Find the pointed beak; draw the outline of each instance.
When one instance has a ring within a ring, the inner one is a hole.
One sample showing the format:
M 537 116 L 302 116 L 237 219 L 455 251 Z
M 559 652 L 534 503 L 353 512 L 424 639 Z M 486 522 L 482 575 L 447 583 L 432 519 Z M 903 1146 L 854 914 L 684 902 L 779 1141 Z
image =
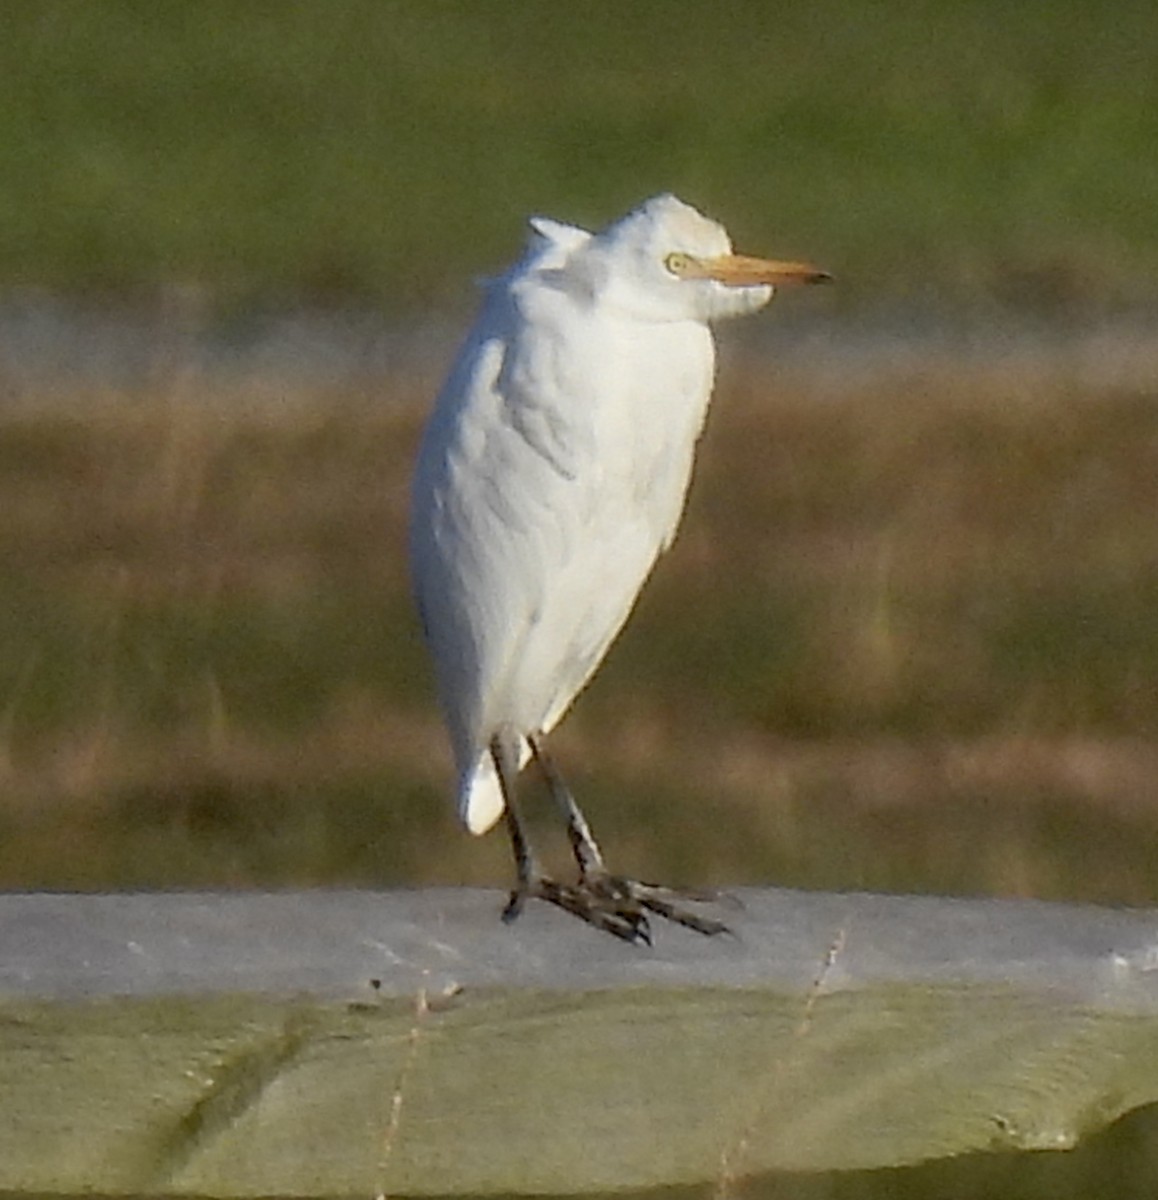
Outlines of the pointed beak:
M 696 259 L 694 271 L 689 273 L 714 280 L 731 287 L 770 285 L 774 286 L 823 283 L 831 281 L 832 275 L 808 263 L 779 261 L 739 255 L 727 255 L 709 259 Z

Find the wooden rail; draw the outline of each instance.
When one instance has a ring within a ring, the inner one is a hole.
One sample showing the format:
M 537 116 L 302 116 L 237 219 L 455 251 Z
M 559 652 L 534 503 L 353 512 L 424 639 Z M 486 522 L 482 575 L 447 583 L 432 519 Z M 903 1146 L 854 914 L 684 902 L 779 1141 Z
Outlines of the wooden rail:
M 732 1181 L 754 1173 L 895 1165 L 984 1147 L 1069 1148 L 1084 1134 L 1158 1096 L 1158 914 L 1015 902 L 745 890 L 728 916 L 737 936 L 708 939 L 658 921 L 654 948 L 626 946 L 538 903 L 510 928 L 498 922 L 499 894 L 450 889 L 384 893 L 9 895 L 0 897 L 0 1192 L 245 1196 L 572 1193 L 699 1183 L 726 1194 Z

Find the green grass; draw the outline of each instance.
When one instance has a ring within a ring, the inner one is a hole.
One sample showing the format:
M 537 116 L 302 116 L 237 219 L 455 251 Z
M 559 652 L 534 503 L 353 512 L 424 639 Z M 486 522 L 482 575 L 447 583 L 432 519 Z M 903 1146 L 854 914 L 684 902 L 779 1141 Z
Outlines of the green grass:
M 752 251 L 813 256 L 839 274 L 842 304 L 866 304 L 883 296 L 1006 304 L 1054 311 L 1153 298 L 1158 238 L 1152 218 L 1158 198 L 1158 8 L 1139 0 L 940 4 L 925 0 L 863 5 L 837 0 L 777 4 L 667 0 L 549 6 L 528 0 L 291 2 L 268 4 L 50 0 L 7 11 L 0 46 L 0 283 L 146 290 L 174 282 L 202 285 L 217 297 L 370 297 L 403 309 L 463 296 L 467 279 L 508 259 L 521 240 L 523 216 L 538 211 L 597 225 L 654 191 L 672 189 L 719 215 Z

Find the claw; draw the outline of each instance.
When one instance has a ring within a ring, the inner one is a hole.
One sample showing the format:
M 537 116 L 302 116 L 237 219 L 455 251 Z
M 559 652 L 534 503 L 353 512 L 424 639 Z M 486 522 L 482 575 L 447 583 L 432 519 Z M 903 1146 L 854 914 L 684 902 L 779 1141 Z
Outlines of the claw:
M 628 895 L 635 904 L 666 919 L 707 936 L 733 933 L 725 923 L 715 919 L 701 916 L 679 905 L 676 901 L 683 900 L 699 903 L 709 903 L 719 900 L 719 895 L 715 891 L 670 888 L 659 885 L 624 879 L 615 879 L 615 891 Z
M 519 916 L 528 898 L 541 899 L 628 943 L 652 946 L 651 926 L 647 916 L 649 912 L 707 936 L 733 932 L 721 921 L 699 915 L 679 906 L 675 901 L 683 898 L 695 902 L 708 902 L 717 898 L 716 893 L 665 888 L 599 872 L 589 874 L 574 885 L 561 884 L 545 875 L 530 879 L 512 893 L 501 917 L 508 924 Z
M 526 896 L 524 891 L 516 889 L 511 892 L 507 905 L 504 907 L 501 918 L 504 923 L 511 923 L 520 915 L 524 907 Z
M 721 898 L 715 891 L 670 889 L 613 875 L 605 869 L 603 857 L 583 815 L 558 770 L 542 745 L 542 733 L 523 734 L 506 726 L 491 739 L 490 750 L 505 800 L 504 815 L 516 864 L 518 883 L 501 915 L 504 922 L 512 922 L 520 915 L 528 898 L 540 898 L 628 943 L 652 945 L 649 912 L 707 936 L 732 932 L 724 923 L 687 911 L 675 901 L 714 902 Z M 549 788 L 566 819 L 569 837 L 579 872 L 579 881 L 573 885 L 560 884 L 541 873 L 534 853 L 524 833 L 514 801 L 516 781 L 520 765 L 519 747 L 524 736 L 541 768 Z

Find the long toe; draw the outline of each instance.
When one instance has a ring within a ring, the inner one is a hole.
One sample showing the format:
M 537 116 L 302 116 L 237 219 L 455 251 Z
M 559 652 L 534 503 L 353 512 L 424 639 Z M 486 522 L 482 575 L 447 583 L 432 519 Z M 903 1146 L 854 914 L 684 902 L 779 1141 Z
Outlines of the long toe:
M 588 880 L 588 886 L 615 898 L 618 903 L 632 905 L 707 936 L 733 933 L 730 927 L 721 921 L 697 913 L 683 906 L 681 902 L 702 903 L 719 902 L 726 898 L 715 891 L 671 888 L 609 875 Z
M 672 894 L 669 889 L 657 887 L 653 885 L 639 885 L 637 899 L 644 908 L 669 920 L 707 936 L 715 936 L 721 934 L 734 935 L 730 927 L 717 919 L 706 917 L 681 906 L 670 898 Z M 693 901 L 701 901 L 701 897 L 693 896 Z
M 631 943 L 651 944 L 651 934 L 648 919 L 643 907 L 630 898 L 613 897 L 589 888 L 582 883 L 575 885 L 564 885 L 545 879 L 541 881 L 540 897 L 602 930 Z
M 589 886 L 582 881 L 577 885 L 566 885 L 541 875 L 513 891 L 501 917 L 508 924 L 520 915 L 528 898 L 541 899 L 558 907 L 591 925 L 627 942 L 651 944 L 650 926 L 644 907 L 628 894 Z
M 652 944 L 649 912 L 706 936 L 733 933 L 727 924 L 684 907 L 686 903 L 712 903 L 727 899 L 718 893 L 701 890 L 685 890 L 644 883 L 602 871 L 588 873 L 576 884 L 562 884 L 546 876 L 536 876 L 521 884 L 512 894 L 503 914 L 503 920 L 509 922 L 519 917 L 528 898 L 544 900 L 597 928 L 629 943 Z

